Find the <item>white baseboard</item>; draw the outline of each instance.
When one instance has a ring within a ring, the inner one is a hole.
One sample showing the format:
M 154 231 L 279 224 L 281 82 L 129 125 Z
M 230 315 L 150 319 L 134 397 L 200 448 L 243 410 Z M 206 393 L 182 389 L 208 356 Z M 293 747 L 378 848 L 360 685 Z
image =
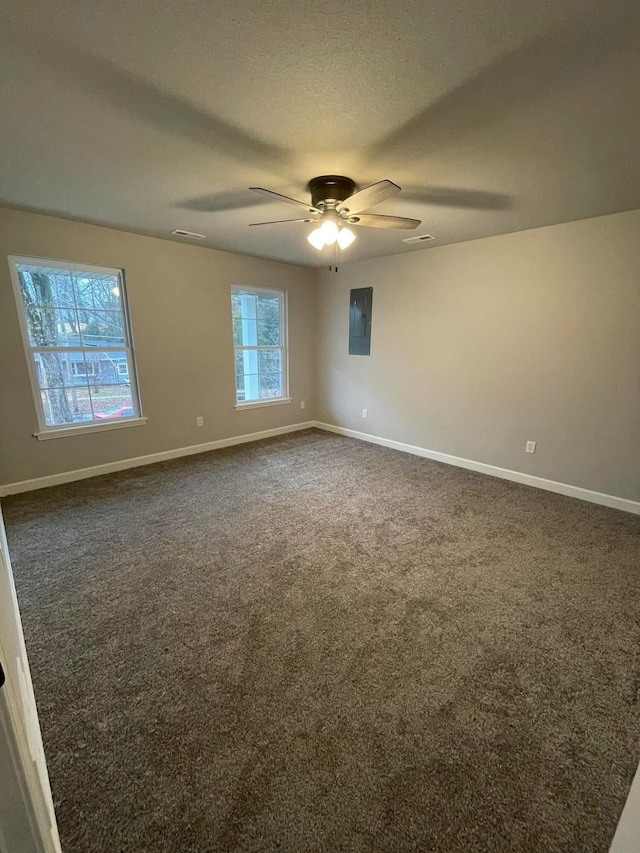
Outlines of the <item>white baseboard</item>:
M 640 502 L 635 501 L 612 495 L 606 494 L 512 470 L 499 467 L 396 441 L 325 423 L 315 422 L 315 428 L 376 444 L 422 457 L 519 483 L 632 513 L 640 515 Z
M 223 448 L 244 443 L 252 442 L 288 433 L 315 427 L 315 421 L 300 423 L 227 438 L 199 444 L 98 465 L 33 479 L 21 481 L 0 486 L 0 497 L 43 488 L 146 465 Z
M 595 503 L 640 515 L 640 502 L 582 488 L 440 452 L 333 425 L 315 421 L 310 421 L 175 449 L 70 471 L 38 478 L 0 485 L 0 497 L 66 483 L 163 461 L 272 437 L 313 427 L 459 467 Z

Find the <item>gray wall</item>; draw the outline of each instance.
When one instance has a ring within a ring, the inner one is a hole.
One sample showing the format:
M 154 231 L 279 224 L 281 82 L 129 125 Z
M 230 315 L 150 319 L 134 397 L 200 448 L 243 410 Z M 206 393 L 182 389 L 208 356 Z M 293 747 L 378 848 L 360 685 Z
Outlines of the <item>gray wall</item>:
M 266 261 L 11 209 L 0 209 L 0 485 L 305 421 L 313 419 L 313 344 L 316 289 L 312 270 L 286 264 Z M 9 254 L 57 259 L 125 269 L 143 409 L 147 425 L 45 441 L 33 439 L 37 422 L 7 260 Z M 233 283 L 279 288 L 288 290 L 291 404 L 236 412 L 229 287 Z M 196 428 L 196 416 L 204 415 L 205 427 Z M 300 400 L 307 401 L 306 411 L 300 411 Z
M 322 272 L 317 356 L 318 420 L 348 428 L 634 500 L 640 500 L 640 211 L 636 211 L 342 266 L 337 274 Z M 349 288 L 374 286 L 371 357 L 347 355 Z M 527 438 L 539 442 L 535 456 L 523 452 Z M 367 421 L 360 417 L 362 407 L 370 410 Z
M 314 419 L 634 500 L 640 496 L 640 211 L 344 265 L 336 275 L 19 211 L 0 208 L 0 483 L 4 484 Z M 39 442 L 31 436 L 37 426 L 6 257 L 11 253 L 125 268 L 146 426 Z M 229 290 L 231 282 L 285 288 L 289 295 L 291 405 L 235 412 Z M 347 356 L 349 288 L 374 286 L 374 317 L 371 357 Z M 535 456 L 523 453 L 527 438 L 539 442 Z M 204 429 L 194 426 L 197 414 L 205 417 Z M 360 418 L 362 407 L 370 409 L 367 421 Z

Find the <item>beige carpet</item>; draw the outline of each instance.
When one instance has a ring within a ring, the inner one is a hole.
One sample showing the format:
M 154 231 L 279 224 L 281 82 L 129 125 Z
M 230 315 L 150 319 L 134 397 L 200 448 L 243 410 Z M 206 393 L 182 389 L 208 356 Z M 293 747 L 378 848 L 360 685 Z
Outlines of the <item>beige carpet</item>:
M 8 498 L 3 504 L 65 853 L 92 851 L 406 851 L 607 851 L 640 753 L 640 518 L 332 435 L 311 431 Z

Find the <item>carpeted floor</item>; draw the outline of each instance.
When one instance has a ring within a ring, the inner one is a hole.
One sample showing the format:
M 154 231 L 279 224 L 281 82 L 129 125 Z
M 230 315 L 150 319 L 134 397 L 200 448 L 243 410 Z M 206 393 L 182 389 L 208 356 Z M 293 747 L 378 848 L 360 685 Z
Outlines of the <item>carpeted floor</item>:
M 310 431 L 8 498 L 3 505 L 65 853 L 159 851 L 510 851 L 607 851 L 640 754 L 640 518 L 325 433 Z

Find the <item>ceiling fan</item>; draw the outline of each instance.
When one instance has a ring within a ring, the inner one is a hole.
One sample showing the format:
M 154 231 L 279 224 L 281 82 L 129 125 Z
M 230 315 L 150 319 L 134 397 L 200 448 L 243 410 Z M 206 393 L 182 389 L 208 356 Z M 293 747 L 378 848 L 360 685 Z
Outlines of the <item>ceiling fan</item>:
M 400 187 L 389 180 L 383 180 L 357 191 L 355 182 L 348 177 L 332 175 L 313 177 L 307 186 L 311 196 L 311 204 L 259 187 L 250 187 L 251 190 L 275 200 L 295 206 L 305 211 L 304 218 L 257 223 L 251 223 L 251 226 L 301 222 L 317 222 L 318 226 L 307 238 L 313 247 L 320 250 L 325 246 L 336 244 L 344 250 L 356 239 L 348 225 L 393 229 L 416 229 L 421 220 L 395 216 L 361 213 L 401 191 Z

